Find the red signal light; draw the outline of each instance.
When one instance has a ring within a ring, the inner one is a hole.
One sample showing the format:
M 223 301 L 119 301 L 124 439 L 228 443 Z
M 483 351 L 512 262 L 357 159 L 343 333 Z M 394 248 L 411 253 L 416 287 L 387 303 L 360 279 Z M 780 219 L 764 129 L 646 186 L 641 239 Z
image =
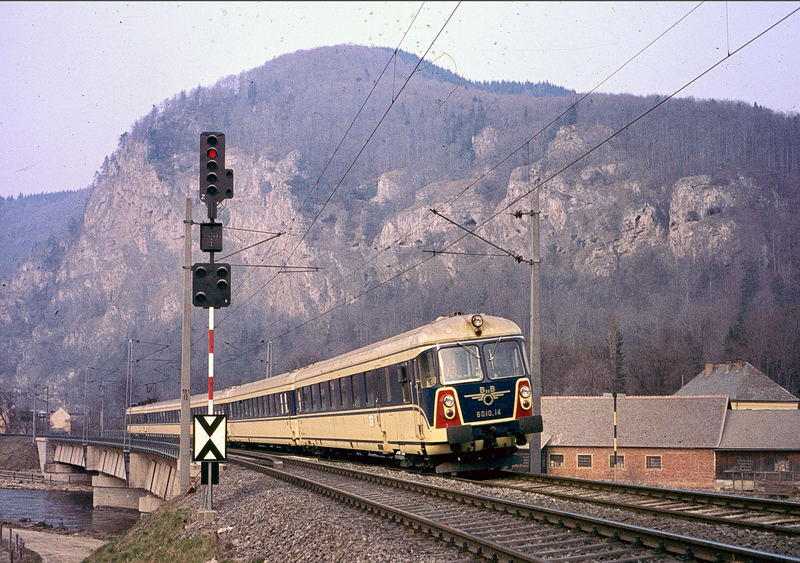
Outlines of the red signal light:
M 207 152 L 207 156 L 212 159 L 216 158 L 218 153 L 217 154 L 217 150 L 214 148 L 209 148 Z

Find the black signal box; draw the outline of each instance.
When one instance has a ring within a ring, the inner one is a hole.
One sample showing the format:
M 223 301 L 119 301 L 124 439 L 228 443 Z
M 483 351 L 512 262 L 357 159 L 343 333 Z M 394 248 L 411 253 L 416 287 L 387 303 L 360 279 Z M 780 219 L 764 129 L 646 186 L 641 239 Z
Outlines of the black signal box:
M 192 266 L 192 300 L 194 306 L 204 308 L 220 308 L 229 306 L 231 297 L 231 273 L 230 264 L 222 263 L 197 263 Z
M 200 247 L 203 252 L 221 252 L 223 248 L 223 225 L 220 223 L 202 223 L 200 227 Z

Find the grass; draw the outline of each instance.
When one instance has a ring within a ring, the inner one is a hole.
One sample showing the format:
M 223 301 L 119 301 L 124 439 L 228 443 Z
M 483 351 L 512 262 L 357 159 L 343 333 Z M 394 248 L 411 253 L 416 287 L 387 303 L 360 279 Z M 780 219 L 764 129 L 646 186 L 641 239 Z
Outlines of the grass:
M 206 562 L 216 557 L 215 545 L 211 538 L 203 537 L 176 538 L 191 517 L 190 509 L 176 509 L 174 510 L 160 510 L 139 522 L 124 534 L 116 538 L 92 554 L 86 561 L 92 563 L 130 561 Z

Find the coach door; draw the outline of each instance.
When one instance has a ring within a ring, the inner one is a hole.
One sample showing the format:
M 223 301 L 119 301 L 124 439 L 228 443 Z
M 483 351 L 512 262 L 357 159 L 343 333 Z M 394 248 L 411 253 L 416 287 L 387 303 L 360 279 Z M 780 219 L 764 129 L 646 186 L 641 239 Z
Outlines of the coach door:
M 385 376 L 384 375 L 385 369 L 379 369 L 366 372 L 365 377 L 366 404 L 371 407 L 370 424 L 372 432 L 372 439 L 379 442 L 379 449 L 383 451 L 388 451 L 388 430 L 390 423 L 389 418 L 389 414 L 386 409 L 384 383 Z

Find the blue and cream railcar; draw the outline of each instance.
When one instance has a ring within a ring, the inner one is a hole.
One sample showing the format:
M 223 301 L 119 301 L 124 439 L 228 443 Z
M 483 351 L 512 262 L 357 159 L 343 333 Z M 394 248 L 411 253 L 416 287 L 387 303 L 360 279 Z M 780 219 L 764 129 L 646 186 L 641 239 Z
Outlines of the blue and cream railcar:
M 532 412 L 532 392 L 526 364 L 522 335 L 517 325 L 506 319 L 481 315 L 455 315 L 432 323 L 378 343 L 295 372 L 294 379 L 298 445 L 306 447 L 367 451 L 388 454 L 402 454 L 407 465 L 428 465 L 445 472 L 509 465 L 516 460 L 512 456 L 518 445 L 525 444 L 533 433 L 541 431 L 541 418 Z
M 132 407 L 128 411 L 127 429 L 131 434 L 151 436 L 160 434 L 171 435 L 178 435 L 180 431 L 180 400 L 175 400 L 145 403 Z M 205 414 L 207 410 L 207 397 L 198 395 L 191 398 L 191 414 Z
M 216 412 L 226 414 L 228 421 L 228 440 L 233 443 L 242 444 L 254 443 L 281 446 L 297 446 L 297 440 L 294 397 L 291 373 L 278 376 L 221 390 L 215 393 L 214 402 Z
M 542 428 L 541 417 L 532 411 L 533 399 L 521 331 L 515 323 L 499 317 L 480 315 L 453 315 L 377 343 L 277 377 L 222 390 L 215 396 L 215 411 L 228 414 L 229 441 L 240 443 L 261 443 L 313 451 L 341 450 L 378 453 L 389 456 L 401 455 L 406 465 L 433 467 L 441 473 L 511 465 L 517 459 L 512 454 Z M 157 405 L 148 405 L 147 418 L 160 417 Z M 159 404 L 173 413 L 178 401 Z M 204 402 L 204 396 L 192 397 L 192 406 Z M 130 410 L 139 414 L 142 406 Z M 177 432 L 177 424 L 167 427 Z

